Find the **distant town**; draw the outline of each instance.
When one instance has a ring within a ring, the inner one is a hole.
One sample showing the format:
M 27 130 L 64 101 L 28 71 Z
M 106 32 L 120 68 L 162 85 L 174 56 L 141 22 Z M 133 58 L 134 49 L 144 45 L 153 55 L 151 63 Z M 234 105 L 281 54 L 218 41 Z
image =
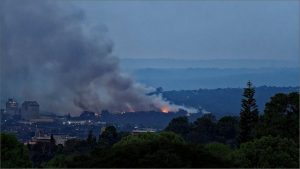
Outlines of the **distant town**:
M 81 139 L 85 139 L 90 131 L 98 135 L 104 130 L 106 126 L 114 125 L 118 130 L 132 133 L 155 132 L 163 129 L 171 119 L 182 115 L 191 116 L 186 112 L 182 110 L 178 112 L 171 112 L 167 113 L 150 111 L 152 112 L 133 112 L 111 113 L 105 110 L 100 113 L 97 113 L 89 111 L 84 111 L 78 116 L 71 116 L 70 113 L 63 115 L 59 115 L 52 113 L 50 114 L 40 113 L 40 104 L 36 101 L 24 101 L 20 106 L 16 99 L 9 98 L 6 103 L 6 107 L 1 109 L 1 131 L 15 134 L 20 142 L 27 144 L 36 144 L 39 142 L 50 142 L 52 136 L 56 140 L 56 144 L 63 144 L 68 140 L 76 138 Z M 197 118 L 200 114 L 192 115 L 192 117 Z

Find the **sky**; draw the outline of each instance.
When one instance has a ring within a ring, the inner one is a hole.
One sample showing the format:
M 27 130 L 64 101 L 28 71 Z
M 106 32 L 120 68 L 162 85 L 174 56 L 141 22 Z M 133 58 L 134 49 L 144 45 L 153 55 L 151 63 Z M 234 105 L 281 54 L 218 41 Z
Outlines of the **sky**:
M 207 63 L 209 67 L 220 68 L 214 61 L 203 62 L 203 59 L 213 59 L 232 68 L 227 60 L 223 63 L 222 59 L 245 59 L 243 63 L 248 64 L 247 60 L 251 60 L 253 65 L 257 66 L 253 61 L 258 59 L 262 63 L 261 67 L 272 67 L 272 64 L 264 64 L 270 60 L 280 63 L 278 67 L 285 67 L 289 62 L 299 63 L 299 1 L 264 1 L 260 0 L 246 1 L 214 1 L 176 1 L 133 1 L 57 0 L 59 7 L 52 0 L 46 1 L 16 1 L 9 0 L 0 2 L 1 43 L 0 72 L 2 79 L 0 86 L 6 97 L 21 97 L 28 100 L 37 100 L 46 107 L 68 110 L 88 107 L 95 109 L 101 108 L 122 109 L 133 107 L 150 107 L 164 103 L 160 98 L 145 98 L 144 93 L 148 93 L 148 86 L 153 87 L 161 86 L 165 82 L 177 83 L 181 80 L 180 73 L 175 74 L 178 81 L 171 82 L 159 72 L 157 76 L 165 81 L 153 85 L 133 76 L 122 69 L 122 62 L 128 58 L 167 58 L 163 59 L 144 60 L 133 63 L 131 59 L 127 59 L 129 67 L 133 65 L 158 65 L 164 62 L 163 69 L 167 64 L 171 68 L 175 68 L 174 63 L 180 66 L 203 68 Z M 296 79 L 292 73 L 288 75 L 280 73 L 278 77 L 276 73 L 271 80 L 262 84 L 273 85 L 273 80 L 287 85 L 291 85 L 287 80 L 278 78 L 286 76 Z M 198 89 L 205 80 L 195 81 L 190 73 L 187 77 Z M 165 59 L 191 59 L 186 61 L 177 60 L 172 62 Z M 226 76 L 225 80 L 231 80 L 232 76 Z M 148 81 L 147 72 L 140 77 L 146 77 Z M 141 98 L 148 101 L 138 102 Z M 170 78 L 170 72 L 164 75 Z M 217 83 L 209 78 L 210 83 Z M 148 103 L 142 106 L 137 103 Z M 82 11 L 74 10 L 74 6 Z M 238 67 L 245 67 L 239 63 Z M 239 81 L 244 84 L 245 79 Z M 193 61 L 198 58 L 200 62 Z M 216 75 L 213 79 L 219 79 Z M 280 59 L 287 61 L 283 63 Z M 204 76 L 213 76 L 208 74 Z
M 288 60 L 299 61 L 299 1 L 295 0 L 286 1 L 282 0 L 266 1 L 259 0 L 249 1 L 218 1 L 216 0 L 208 1 L 113 1 L 78 0 L 71 2 L 83 10 L 86 14 L 87 20 L 92 23 L 100 23 L 104 25 L 108 31 L 108 35 L 114 43 L 114 54 L 120 58 L 159 58 L 192 59 L 271 59 L 277 60 L 280 59 Z

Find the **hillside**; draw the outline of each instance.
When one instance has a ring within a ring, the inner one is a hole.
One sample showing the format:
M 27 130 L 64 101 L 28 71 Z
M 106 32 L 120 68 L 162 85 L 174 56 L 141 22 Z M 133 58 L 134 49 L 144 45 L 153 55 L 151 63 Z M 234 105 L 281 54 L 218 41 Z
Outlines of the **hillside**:
M 242 97 L 243 89 L 241 88 L 227 88 L 223 89 L 201 89 L 197 90 L 165 91 L 162 93 L 164 98 L 171 101 L 176 104 L 184 105 L 194 107 L 201 107 L 219 117 L 226 115 L 238 115 L 240 111 L 241 105 L 240 107 Z M 295 92 L 299 91 L 299 87 L 272 87 L 262 86 L 256 88 L 256 92 L 255 96 L 259 110 L 262 112 L 264 108 L 266 102 L 268 102 L 270 98 L 277 93 L 286 93 Z
M 271 67 L 273 68 L 150 68 L 138 69 L 132 72 L 131 73 L 135 80 L 146 85 L 156 87 L 162 87 L 167 90 L 192 90 L 202 88 L 212 89 L 219 88 L 238 88 L 243 87 L 248 80 L 250 80 L 257 86 L 261 86 L 265 85 L 270 86 L 282 86 L 286 87 L 291 86 L 299 86 L 299 68 L 277 68 Z

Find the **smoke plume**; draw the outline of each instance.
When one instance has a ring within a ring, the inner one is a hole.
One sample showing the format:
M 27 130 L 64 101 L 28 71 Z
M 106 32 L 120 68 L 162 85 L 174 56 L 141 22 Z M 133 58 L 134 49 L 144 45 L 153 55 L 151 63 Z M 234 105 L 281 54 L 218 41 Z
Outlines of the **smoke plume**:
M 195 111 L 192 109 L 188 109 L 182 106 L 171 105 L 160 96 L 148 96 L 145 94 L 151 90 L 135 82 L 128 76 L 120 72 L 118 65 L 118 58 L 112 55 L 113 44 L 107 36 L 105 26 L 101 25 L 97 25 L 96 29 L 88 23 L 86 23 L 84 12 L 74 7 L 64 7 L 52 1 L 20 1 L 9 0 L 0 2 L 1 40 L 1 97 L 18 97 L 24 100 L 37 100 L 40 104 L 42 109 L 57 112 L 78 112 L 82 110 L 88 110 L 98 112 L 104 109 L 120 112 L 120 111 L 157 110 L 166 105 L 170 111 L 176 111 L 180 108 L 190 111 Z

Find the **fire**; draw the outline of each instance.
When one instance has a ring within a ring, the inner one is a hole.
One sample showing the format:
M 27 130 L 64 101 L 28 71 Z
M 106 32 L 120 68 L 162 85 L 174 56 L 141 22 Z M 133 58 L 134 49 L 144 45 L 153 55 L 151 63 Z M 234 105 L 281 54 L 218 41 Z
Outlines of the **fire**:
M 168 113 L 169 112 L 169 108 L 167 106 L 163 106 L 161 109 L 162 112 L 164 113 Z

